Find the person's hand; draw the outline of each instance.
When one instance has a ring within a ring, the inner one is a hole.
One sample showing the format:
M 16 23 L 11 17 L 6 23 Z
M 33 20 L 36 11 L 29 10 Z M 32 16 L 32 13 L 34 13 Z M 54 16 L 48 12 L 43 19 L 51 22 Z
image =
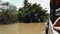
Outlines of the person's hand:
M 60 27 L 53 27 L 53 29 L 59 33 L 60 33 Z

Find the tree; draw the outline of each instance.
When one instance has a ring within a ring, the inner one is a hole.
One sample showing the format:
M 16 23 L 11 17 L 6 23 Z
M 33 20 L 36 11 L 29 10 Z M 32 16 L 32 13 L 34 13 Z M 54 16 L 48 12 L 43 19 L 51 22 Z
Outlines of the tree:
M 0 14 L 1 12 L 0 16 L 1 14 L 1 17 L 0 22 L 3 23 L 4 24 L 8 24 L 13 22 L 17 20 L 17 13 L 16 6 L 13 5 L 8 2 L 3 2 L 1 5 L 1 7 L 4 7 L 2 8 L 0 8 L 1 10 Z M 1 21 L 2 21 L 3 22 L 1 22 Z
M 23 6 L 20 10 L 19 8 L 19 16 L 18 16 L 20 21 L 26 22 L 30 21 L 28 19 L 29 15 L 28 17 L 29 11 L 28 10 L 31 4 L 27 2 L 29 1 L 27 0 L 25 0 L 24 3 L 24 8 Z M 21 20 L 22 19 L 24 20 Z
M 45 21 L 45 18 L 48 16 L 46 12 L 48 12 L 42 8 L 40 4 L 35 4 L 37 3 L 32 4 L 27 1 L 29 0 L 24 0 L 24 7 L 20 8 L 18 12 L 19 12 L 19 13 L 18 17 L 20 21 L 21 21 L 21 20 L 24 22 L 34 22 Z M 23 19 L 24 20 L 22 20 L 22 19 Z

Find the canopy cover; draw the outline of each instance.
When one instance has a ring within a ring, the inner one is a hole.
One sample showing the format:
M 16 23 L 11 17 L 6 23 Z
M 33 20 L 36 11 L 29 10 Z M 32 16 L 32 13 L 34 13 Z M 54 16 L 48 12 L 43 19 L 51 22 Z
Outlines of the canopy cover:
M 60 5 L 60 0 L 56 0 L 55 3 L 56 1 L 56 6 Z
M 55 8 L 58 9 L 56 8 L 60 8 L 60 0 L 50 0 L 50 8 L 53 8 L 51 9 Z

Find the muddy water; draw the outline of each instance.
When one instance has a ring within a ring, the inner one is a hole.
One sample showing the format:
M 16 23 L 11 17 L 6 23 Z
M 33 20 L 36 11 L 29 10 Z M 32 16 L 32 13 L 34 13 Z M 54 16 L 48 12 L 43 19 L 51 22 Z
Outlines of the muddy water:
M 44 32 L 45 28 L 45 23 L 28 23 L 30 24 L 24 23 L 14 23 L 16 24 L 4 25 L 0 25 L 0 34 L 43 34 L 40 32 Z

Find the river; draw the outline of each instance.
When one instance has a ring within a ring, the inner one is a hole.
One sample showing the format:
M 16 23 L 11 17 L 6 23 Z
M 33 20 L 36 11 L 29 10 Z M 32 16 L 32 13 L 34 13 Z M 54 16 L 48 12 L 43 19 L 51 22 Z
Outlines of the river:
M 0 34 L 45 34 L 45 23 L 13 23 L 15 24 L 4 25 L 0 25 Z

